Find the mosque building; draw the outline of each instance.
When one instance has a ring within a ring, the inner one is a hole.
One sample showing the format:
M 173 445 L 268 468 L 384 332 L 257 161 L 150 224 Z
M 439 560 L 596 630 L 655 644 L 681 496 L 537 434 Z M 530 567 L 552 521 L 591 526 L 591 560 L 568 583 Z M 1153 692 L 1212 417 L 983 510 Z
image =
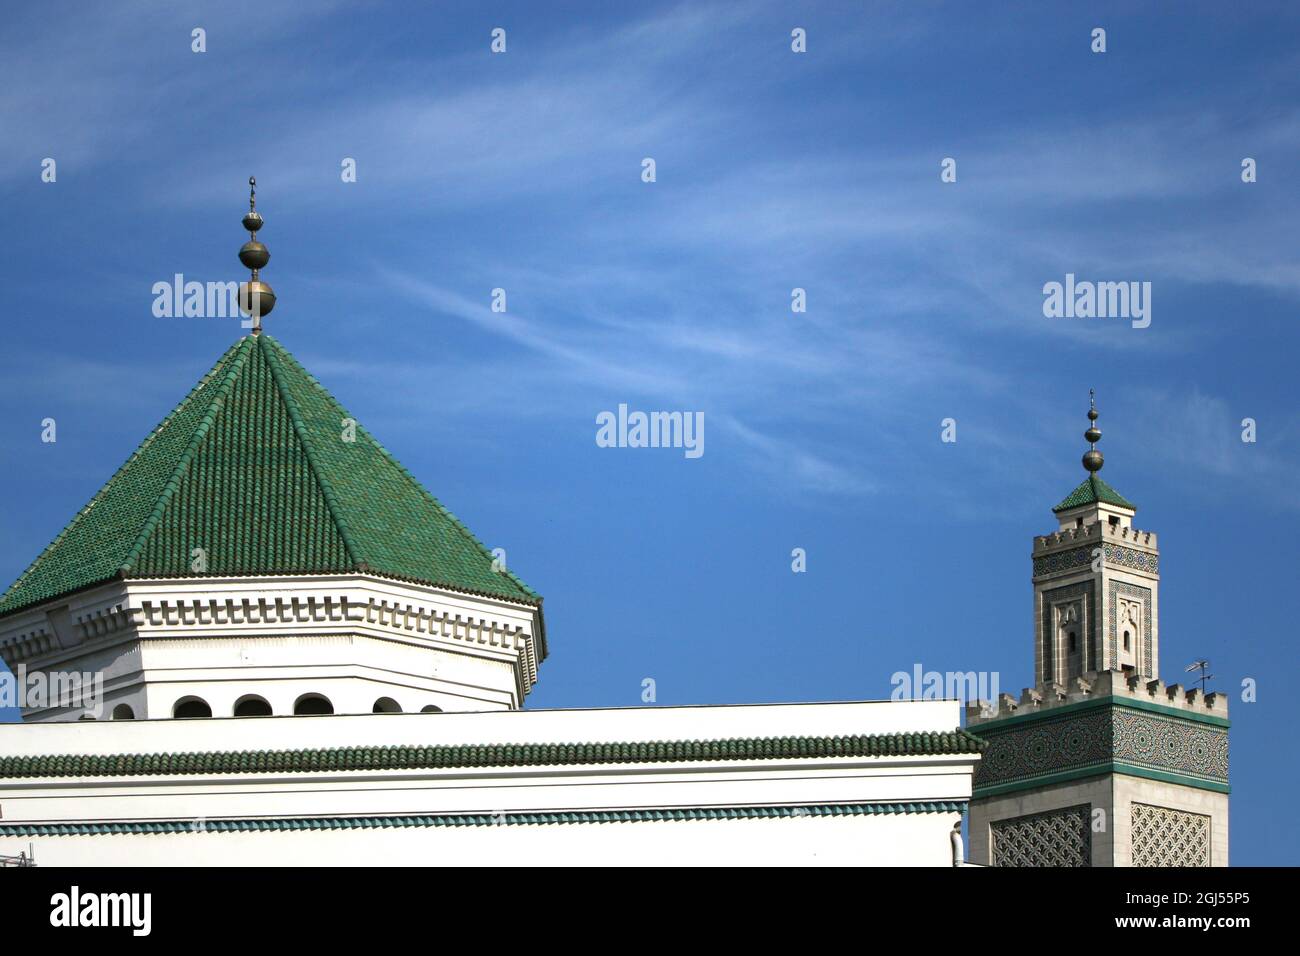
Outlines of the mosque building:
M 1035 687 L 969 708 L 964 729 L 958 700 L 524 710 L 550 649 L 541 596 L 496 557 L 261 326 L 277 300 L 260 273 L 270 262 L 252 192 L 240 259 L 252 274 L 239 293 L 252 329 L 228 349 L 0 598 L 0 655 L 23 687 L 41 690 L 24 701 L 23 723 L 0 724 L 0 860 L 52 865 L 462 864 L 781 864 L 967 866 L 960 825 L 968 819 L 971 864 L 991 866 L 1227 865 L 1228 853 L 1227 700 L 1159 681 L 1157 536 L 1132 527 L 1136 507 L 1102 480 L 1096 410 L 1089 410 L 1087 479 L 1054 509 L 1060 527 L 1033 542 Z
M 261 326 L 276 298 L 260 274 L 270 260 L 252 193 L 240 261 L 253 271 L 239 296 L 253 323 L 0 598 L 0 656 L 23 683 L 48 691 L 24 707 L 22 723 L 0 725 L 0 856 L 44 865 L 515 864 L 531 862 L 953 865 L 982 742 L 961 728 L 958 701 L 932 701 L 554 710 L 522 709 L 550 649 L 541 596 L 503 565 Z

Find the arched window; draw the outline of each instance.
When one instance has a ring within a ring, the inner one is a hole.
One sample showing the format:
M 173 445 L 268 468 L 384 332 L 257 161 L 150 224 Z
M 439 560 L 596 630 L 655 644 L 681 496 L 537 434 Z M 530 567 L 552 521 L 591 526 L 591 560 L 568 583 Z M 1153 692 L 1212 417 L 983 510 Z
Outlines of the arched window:
M 1130 632 L 1126 630 L 1123 634 L 1123 650 L 1126 652 L 1130 651 Z
M 173 717 L 182 719 L 199 718 L 212 718 L 211 708 L 207 702 L 198 697 L 186 697 L 176 702 L 173 709 Z
M 421 709 L 421 713 L 441 713 L 442 709 L 435 705 L 426 705 Z
M 402 709 L 396 701 L 388 697 L 381 697 L 374 702 L 372 709 L 372 713 L 401 713 Z
M 272 708 L 266 700 L 256 695 L 248 695 L 238 700 L 233 709 L 233 717 L 251 717 L 272 716 Z
M 133 720 L 135 717 L 133 710 L 128 704 L 120 704 L 114 707 L 111 716 L 111 720 Z
M 1069 653 L 1075 653 L 1077 650 L 1077 639 L 1076 632 L 1070 631 L 1068 634 L 1068 649 Z
M 294 715 L 330 715 L 334 713 L 332 703 L 323 695 L 311 693 L 300 696 L 294 705 Z

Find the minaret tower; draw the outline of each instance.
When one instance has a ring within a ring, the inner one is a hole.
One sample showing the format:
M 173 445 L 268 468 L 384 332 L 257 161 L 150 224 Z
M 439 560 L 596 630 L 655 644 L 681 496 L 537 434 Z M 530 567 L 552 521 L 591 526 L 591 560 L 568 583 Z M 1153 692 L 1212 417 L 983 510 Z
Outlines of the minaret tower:
M 1089 426 L 1083 435 L 1090 445 L 1081 460 L 1088 477 L 1053 509 L 1060 526 L 1055 532 L 1035 539 L 1033 557 L 1035 624 L 1035 683 L 1064 685 L 1089 671 L 1114 670 L 1146 678 L 1158 676 L 1158 608 L 1159 556 L 1156 534 L 1132 527 L 1136 507 L 1099 476 L 1105 460 L 1096 446 L 1102 435 L 1097 423 L 1099 415 L 1093 400 L 1088 411 Z
M 994 707 L 968 707 L 968 728 L 989 743 L 977 769 L 970 815 L 970 850 L 973 863 L 1004 866 L 1228 865 L 1228 726 L 1226 697 L 1160 682 L 1158 614 L 1159 558 L 1156 534 L 1133 527 L 1136 507 L 1099 476 L 1105 461 L 1097 446 L 1101 437 L 1095 400 L 1090 402 L 1082 463 L 1088 477 L 1054 508 L 1058 529 L 1033 539 L 1032 562 L 1035 684 L 1016 699 L 1003 693 Z

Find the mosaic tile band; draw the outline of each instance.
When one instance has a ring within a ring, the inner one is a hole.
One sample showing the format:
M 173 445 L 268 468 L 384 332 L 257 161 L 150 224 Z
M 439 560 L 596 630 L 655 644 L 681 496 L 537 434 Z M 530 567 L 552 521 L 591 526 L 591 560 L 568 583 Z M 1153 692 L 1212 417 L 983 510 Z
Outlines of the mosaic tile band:
M 1033 558 L 1033 576 L 1038 577 L 1084 567 L 1092 563 L 1095 546 L 1086 546 Z M 1103 545 L 1103 558 L 1107 564 L 1139 570 L 1154 574 L 1159 574 L 1159 556 L 1118 545 L 1107 543 Z
M 1003 729 L 987 725 L 980 726 L 980 734 L 989 744 L 976 770 L 975 783 L 976 788 L 1026 781 L 1057 772 L 1107 767 L 1112 761 L 1222 784 L 1228 783 L 1228 734 L 1224 727 L 1117 706 L 1102 706 L 1052 719 L 1039 720 Z

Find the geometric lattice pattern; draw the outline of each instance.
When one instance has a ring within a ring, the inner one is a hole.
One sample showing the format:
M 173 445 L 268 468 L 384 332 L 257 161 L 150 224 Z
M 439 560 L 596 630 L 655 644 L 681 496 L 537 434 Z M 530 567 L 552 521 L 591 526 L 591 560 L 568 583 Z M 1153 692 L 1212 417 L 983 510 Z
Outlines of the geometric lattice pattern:
M 1210 816 L 1143 804 L 1133 803 L 1131 830 L 1132 865 L 1140 867 L 1206 867 L 1210 865 Z
M 1086 867 L 1091 866 L 1090 805 L 1086 804 L 992 823 L 992 862 L 994 866 L 1011 867 Z

